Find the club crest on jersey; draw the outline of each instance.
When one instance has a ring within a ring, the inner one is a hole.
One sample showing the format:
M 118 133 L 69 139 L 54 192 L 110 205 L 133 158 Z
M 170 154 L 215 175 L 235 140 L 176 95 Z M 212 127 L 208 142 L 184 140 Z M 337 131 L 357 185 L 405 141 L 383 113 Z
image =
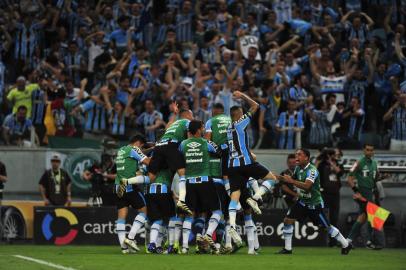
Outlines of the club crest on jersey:
M 200 146 L 201 146 L 201 144 L 196 142 L 190 142 L 192 143 L 188 143 L 187 146 L 194 149 Z

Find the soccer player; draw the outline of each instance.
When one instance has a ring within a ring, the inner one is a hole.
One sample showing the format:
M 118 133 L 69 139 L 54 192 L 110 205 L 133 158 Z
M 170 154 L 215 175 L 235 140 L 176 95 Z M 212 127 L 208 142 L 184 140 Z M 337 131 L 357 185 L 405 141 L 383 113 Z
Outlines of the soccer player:
M 145 143 L 145 138 L 139 134 L 130 139 L 129 144 L 119 149 L 116 160 L 117 172 L 115 183 L 116 191 L 118 199 L 117 201 L 118 217 L 116 224 L 116 229 L 120 245 L 124 254 L 130 253 L 129 247 L 133 251 L 140 251 L 134 239 L 137 233 L 145 224 L 147 217 L 147 210 L 144 197 L 139 187 L 133 183 L 137 183 L 148 182 L 148 178 L 143 176 L 137 176 L 136 173 L 139 169 L 139 162 L 148 165 L 150 160 L 140 149 Z M 135 218 L 133 224 L 127 237 L 126 236 L 126 221 L 129 206 L 137 210 L 138 214 Z
M 189 110 L 181 110 L 179 113 L 179 119 L 168 125 L 166 130 L 160 141 L 156 143 L 149 167 L 148 168 L 149 175 L 151 182 L 154 182 L 157 174 L 161 170 L 167 168 L 178 173 L 179 177 L 179 199 L 176 206 L 191 215 L 191 211 L 185 202 L 186 192 L 185 163 L 183 155 L 179 152 L 178 148 L 180 143 L 187 138 L 187 131 L 190 121 L 193 120 L 193 113 Z M 173 112 L 177 115 L 177 107 Z
M 235 99 L 242 99 L 247 102 L 250 106 L 248 113 L 244 114 L 242 108 L 234 105 L 230 110 L 232 122 L 228 128 L 227 133 L 229 153 L 228 174 L 230 182 L 231 198 L 229 206 L 230 227 L 229 234 L 237 245 L 241 245 L 242 241 L 236 229 L 236 211 L 239 200 L 244 210 L 250 207 L 257 213 L 261 213 L 256 201 L 250 198 L 250 195 L 246 187 L 248 179 L 252 177 L 256 179 L 265 179 L 263 186 L 271 189 L 275 182 L 276 178 L 268 169 L 256 162 L 248 146 L 248 135 L 246 130 L 251 121 L 252 117 L 259 108 L 259 104 L 246 95 L 237 90 L 232 94 Z
M 359 214 L 356 221 L 353 225 L 349 234 L 348 238 L 351 242 L 360 232 L 362 226 L 367 220 L 366 206 L 368 201 L 373 201 L 374 194 L 374 190 L 378 174 L 377 162 L 373 159 L 374 153 L 374 145 L 364 144 L 364 156 L 354 164 L 349 173 L 348 180 L 349 185 L 354 192 L 353 198 L 359 204 Z M 371 233 L 372 229 L 368 221 L 368 230 L 366 247 L 370 249 L 375 249 L 376 247 L 371 240 Z
M 220 206 L 224 216 L 224 218 L 218 226 L 217 233 L 217 239 L 221 241 L 224 237 L 224 233 L 226 233 L 225 227 L 225 221 L 228 221 L 228 207 L 230 200 L 230 187 L 227 174 L 228 162 L 227 128 L 231 123 L 231 118 L 224 114 L 224 106 L 220 103 L 213 104 L 212 113 L 212 118 L 207 121 L 205 125 L 205 138 L 210 141 L 214 142 L 219 148 L 221 154 L 221 158 L 211 157 L 210 160 L 210 174 L 215 184 L 220 203 Z M 222 253 L 228 253 L 232 251 L 231 241 L 230 243 L 222 248 Z
M 150 235 L 150 241 L 147 250 L 151 253 L 156 253 L 160 254 L 163 253 L 163 249 L 160 244 L 159 239 L 159 233 L 168 223 L 171 218 L 175 217 L 175 206 L 171 191 L 172 181 L 174 175 L 169 169 L 165 169 L 160 171 L 157 176 L 154 183 L 151 183 L 148 188 L 146 194 L 146 198 L 148 213 L 148 220 L 152 223 Z M 170 254 L 173 250 L 173 246 L 170 252 Z
M 220 252 L 212 238 L 212 235 L 216 229 L 222 217 L 222 213 L 217 195 L 216 189 L 212 179 L 209 176 L 209 162 L 210 158 L 209 153 L 218 154 L 217 146 L 213 143 L 202 138 L 204 127 L 202 122 L 198 120 L 192 120 L 189 125 L 189 138 L 181 143 L 179 148 L 185 159 L 186 167 L 187 189 L 186 202 L 191 208 L 194 214 L 199 213 L 211 213 L 208 227 L 202 241 L 211 248 L 214 253 Z M 185 247 L 183 245 L 182 253 L 188 253 L 188 243 L 187 243 L 192 225 L 193 217 L 189 215 L 184 222 L 183 227 L 189 233 L 183 234 Z
M 331 237 L 336 239 L 342 246 L 341 254 L 347 255 L 353 246 L 345 239 L 338 229 L 330 224 L 323 212 L 324 205 L 320 191 L 320 179 L 318 170 L 314 165 L 310 163 L 310 152 L 306 149 L 298 149 L 295 154 L 297 165 L 292 176 L 287 175 L 279 176 L 280 181 L 291 184 L 297 188 L 299 192 L 299 199 L 288 211 L 284 221 L 283 233 L 285 241 L 285 247 L 278 254 L 292 254 L 292 239 L 295 221 L 303 222 L 305 218 L 310 218 L 313 223 L 320 225 L 327 229 Z

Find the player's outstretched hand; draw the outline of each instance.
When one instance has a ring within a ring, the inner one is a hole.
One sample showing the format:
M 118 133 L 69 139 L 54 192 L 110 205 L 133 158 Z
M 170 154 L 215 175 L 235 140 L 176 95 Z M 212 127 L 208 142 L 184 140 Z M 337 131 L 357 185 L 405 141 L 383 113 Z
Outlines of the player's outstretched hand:
M 170 105 L 170 111 L 174 113 L 176 116 L 179 112 L 179 110 L 178 105 L 176 101 L 173 101 Z

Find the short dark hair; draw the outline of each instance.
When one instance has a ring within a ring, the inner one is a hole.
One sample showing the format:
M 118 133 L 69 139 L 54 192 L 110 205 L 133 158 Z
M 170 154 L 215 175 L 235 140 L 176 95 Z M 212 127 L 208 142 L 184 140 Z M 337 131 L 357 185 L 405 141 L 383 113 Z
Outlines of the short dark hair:
M 316 98 L 316 100 L 314 102 L 314 106 L 316 110 L 321 110 L 324 104 L 324 101 L 320 98 Z
M 213 105 L 213 109 L 223 110 L 224 112 L 224 108 L 223 104 L 220 103 L 216 103 Z
M 239 106 L 232 106 L 230 109 L 230 114 L 232 114 L 237 111 L 241 109 L 241 107 Z
M 146 142 L 146 140 L 144 136 L 140 134 L 138 134 L 133 136 L 132 136 L 129 141 L 130 144 L 132 144 L 138 141 L 142 143 L 143 144 L 147 143 Z
M 298 151 L 302 151 L 309 159 L 311 155 L 309 150 L 304 148 L 300 148 L 298 149 L 296 150 Z
M 181 115 L 187 112 L 191 112 L 189 111 L 191 110 L 182 108 L 179 110 L 179 115 Z
M 117 21 L 119 25 L 120 24 L 125 21 L 129 21 L 131 19 L 126 15 L 121 15 L 118 19 Z
M 354 96 L 351 98 L 357 100 L 357 103 L 360 104 L 360 98 L 358 96 Z
M 363 145 L 363 149 L 364 149 L 368 146 L 376 147 L 373 145 L 375 144 L 369 143 L 364 143 Z
M 292 153 L 287 156 L 287 160 L 292 159 L 296 159 L 295 154 Z
M 17 111 L 24 110 L 28 111 L 26 110 L 28 110 L 26 106 L 24 105 L 20 105 L 17 109 Z
M 326 101 L 330 99 L 332 97 L 336 98 L 336 95 L 333 93 L 328 93 L 326 96 Z
M 203 125 L 203 122 L 199 120 L 192 120 L 189 124 L 188 131 L 193 135 L 194 135 L 198 132 L 197 131 L 201 129 Z

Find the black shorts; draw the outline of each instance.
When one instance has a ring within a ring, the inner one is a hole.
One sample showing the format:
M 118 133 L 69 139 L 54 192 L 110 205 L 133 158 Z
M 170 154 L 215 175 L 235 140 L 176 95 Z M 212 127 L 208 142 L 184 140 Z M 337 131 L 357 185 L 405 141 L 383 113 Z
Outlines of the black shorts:
M 323 205 L 320 205 L 310 208 L 298 200 L 288 211 L 286 217 L 290 219 L 294 219 L 300 222 L 302 222 L 306 220 L 306 218 L 309 218 L 315 225 L 319 225 L 328 228 L 330 225 L 329 221 L 324 213 L 324 209 Z
M 246 186 L 247 181 L 251 177 L 257 179 L 263 179 L 269 172 L 269 170 L 260 164 L 256 162 L 255 163 L 248 165 L 238 167 L 234 167 L 228 168 L 228 176 L 230 183 L 230 188 L 231 192 L 239 190 L 243 190 Z
M 223 214 L 225 219 L 229 218 L 228 217 L 228 209 L 230 201 L 230 197 L 229 197 L 225 188 L 223 184 L 217 183 L 215 183 L 216 190 L 218 199 L 220 204 L 220 210 L 221 210 Z
M 116 194 L 117 200 L 117 209 L 125 208 L 130 206 L 135 209 L 140 209 L 146 206 L 146 201 L 144 196 L 142 192 L 135 188 L 132 191 L 124 193 L 123 198 L 119 198 Z
M 215 184 L 210 180 L 206 182 L 196 183 L 189 183 L 189 179 L 186 186 L 187 190 L 186 197 L 186 203 L 193 211 L 197 213 L 201 213 L 214 211 L 220 209 L 220 205 L 216 189 Z
M 153 153 L 150 163 L 148 167 L 148 171 L 156 175 L 160 170 L 168 168 L 175 173 L 179 169 L 185 168 L 185 162 L 184 158 L 182 154 L 178 149 L 179 143 L 166 142 L 161 144 L 158 143 L 155 147 Z
M 221 149 L 221 155 L 222 171 L 222 176 L 228 176 L 228 169 L 229 153 L 229 149 L 227 148 L 223 149 Z
M 148 208 L 147 214 L 148 212 L 148 220 L 153 222 L 157 220 L 161 220 L 168 221 L 171 217 L 175 216 L 175 205 L 171 193 L 156 193 L 154 194 L 146 194 L 147 210 Z

